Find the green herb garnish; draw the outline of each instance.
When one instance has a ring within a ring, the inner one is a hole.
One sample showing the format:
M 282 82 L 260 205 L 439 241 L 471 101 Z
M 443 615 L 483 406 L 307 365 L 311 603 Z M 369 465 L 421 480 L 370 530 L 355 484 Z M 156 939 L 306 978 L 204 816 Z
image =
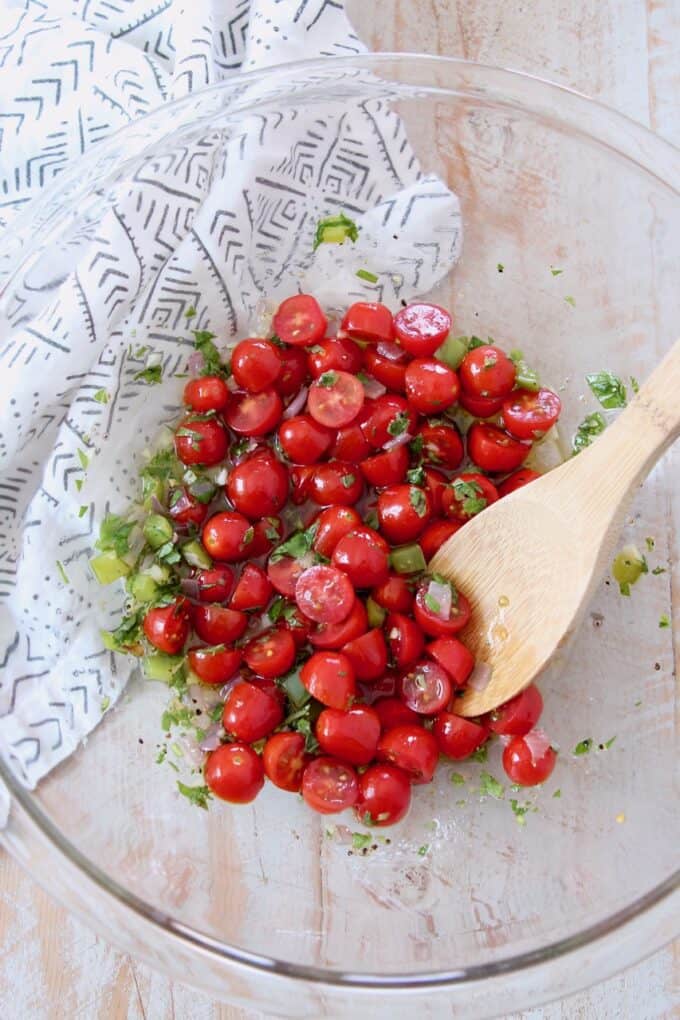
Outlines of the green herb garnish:
M 70 582 L 63 565 L 60 560 L 56 560 L 56 565 L 57 569 L 62 580 L 65 584 L 70 584 Z
M 540 383 L 538 373 L 527 364 L 520 350 L 512 350 L 509 355 L 515 366 L 516 371 L 515 380 L 516 385 L 521 388 L 533 392 L 537 392 L 540 388 Z
M 425 592 L 424 597 L 424 602 L 427 608 L 432 612 L 438 615 L 441 614 L 441 605 L 429 592 Z
M 295 533 L 273 550 L 270 557 L 270 562 L 275 562 L 287 556 L 297 559 L 301 558 L 312 549 L 317 529 L 316 525 L 312 525 L 311 527 L 303 531 L 299 531 Z
M 504 786 L 487 771 L 482 771 L 480 775 L 480 795 L 484 796 L 488 795 L 498 799 L 502 799 L 504 795 Z
M 87 470 L 89 463 L 89 458 L 87 454 L 82 450 L 78 448 L 77 454 L 82 470 Z
M 337 372 L 333 371 L 328 371 L 321 374 L 317 380 L 318 385 L 326 388 L 330 388 L 334 386 L 338 380 Z
M 80 505 L 78 513 L 78 517 L 81 518 L 88 512 L 89 507 L 86 505 Z
M 658 576 L 658 575 L 666 573 L 666 568 L 665 568 L 658 566 L 651 571 L 652 575 Z
M 659 628 L 664 629 L 669 628 L 671 624 L 670 623 L 670 619 L 668 614 L 662 614 L 659 619 L 659 625 L 658 623 Z
M 466 481 L 462 479 L 454 479 L 451 484 L 455 496 L 460 505 L 463 512 L 469 516 L 474 516 L 487 506 L 487 499 L 481 494 L 483 490 L 480 484 L 474 481 Z
M 158 364 L 150 365 L 138 372 L 133 377 L 134 381 L 142 381 L 149 385 L 159 384 L 162 379 L 162 375 L 163 371 L 162 364 Z
M 497 263 L 497 272 L 499 273 L 503 273 L 504 271 L 504 266 L 501 262 Z
M 632 390 L 634 394 L 638 393 L 640 388 L 640 384 L 636 378 L 630 375 L 630 385 Z
M 221 376 L 229 374 L 229 370 L 223 363 L 219 352 L 212 341 L 216 338 L 215 334 L 208 330 L 193 330 L 194 344 L 195 349 L 202 354 L 204 362 L 200 375 L 216 375 Z
M 313 245 L 314 251 L 323 243 L 332 243 L 341 244 L 348 239 L 355 243 L 358 239 L 358 228 L 355 222 L 347 217 L 343 212 L 334 216 L 327 217 L 319 221 L 316 230 Z
M 370 846 L 373 839 L 373 836 L 369 833 L 352 832 L 352 848 L 356 850 L 361 850 Z
M 463 776 L 460 772 L 455 771 L 450 774 L 450 781 L 455 785 L 464 785 L 466 782 L 465 776 Z
M 620 408 L 625 407 L 627 402 L 627 396 L 625 387 L 621 379 L 609 371 L 602 371 L 586 376 L 586 380 L 592 392 L 602 406 L 607 409 Z
M 488 758 L 488 746 L 485 744 L 478 748 L 469 756 L 469 760 L 474 761 L 480 763 L 485 763 Z
M 417 852 L 419 856 L 426 856 L 430 849 L 430 844 L 424 844 L 419 847 Z
M 100 404 L 107 404 L 109 400 L 109 396 L 108 392 L 104 389 L 100 389 L 94 394 L 93 399 Z
M 387 427 L 387 431 L 392 437 L 397 437 L 407 432 L 410 422 L 409 415 L 404 412 L 398 412 Z
M 207 786 L 199 786 L 191 787 L 186 785 L 180 781 L 177 781 L 177 787 L 180 793 L 189 800 L 189 802 L 203 809 L 207 810 L 209 802 L 212 796 L 211 792 Z
M 342 476 L 342 481 L 343 487 L 348 488 L 355 484 L 356 480 L 355 475 L 351 474 L 347 474 Z
M 559 788 L 554 791 L 552 795 L 553 799 L 557 799 L 561 798 L 562 794 L 561 792 L 561 788 Z
M 563 273 L 563 270 L 558 268 L 550 267 L 550 270 L 553 277 L 557 276 Z
M 413 485 L 422 486 L 426 484 L 426 477 L 424 469 L 422 465 L 409 469 L 406 474 L 406 478 L 409 483 Z
M 129 536 L 135 526 L 135 522 L 126 520 L 121 516 L 114 514 L 107 514 L 101 524 L 99 538 L 96 543 L 96 547 L 103 551 L 113 550 L 117 556 L 122 557 L 130 551 L 129 544 Z
M 409 501 L 411 506 L 419 517 L 424 517 L 427 515 L 428 509 L 427 499 L 424 491 L 416 486 L 411 486 L 409 490 Z
M 573 439 L 572 446 L 574 454 L 578 453 L 591 444 L 594 438 L 605 430 L 606 426 L 605 420 L 600 412 L 593 412 L 585 417 L 579 426 Z
M 576 756 L 584 755 L 589 753 L 592 747 L 593 739 L 589 737 L 582 740 L 577 743 L 572 753 Z
M 575 307 L 576 302 L 573 296 L 569 295 L 564 297 L 564 301 L 570 305 L 570 306 Z
M 517 822 L 520 826 L 524 826 L 526 823 L 526 815 L 531 809 L 531 804 L 520 805 L 518 800 L 513 797 L 510 801 L 510 805 Z
M 378 282 L 379 277 L 375 274 L 363 269 L 359 269 L 356 273 L 356 276 L 361 279 L 372 284 L 374 284 Z

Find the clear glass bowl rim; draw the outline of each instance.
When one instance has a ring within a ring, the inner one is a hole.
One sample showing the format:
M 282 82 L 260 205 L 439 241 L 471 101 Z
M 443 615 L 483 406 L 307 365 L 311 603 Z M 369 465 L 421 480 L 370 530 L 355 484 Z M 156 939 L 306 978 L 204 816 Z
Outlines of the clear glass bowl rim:
M 528 73 L 462 59 L 414 53 L 366 54 L 298 61 L 233 76 L 201 91 L 201 95 L 223 93 L 234 87 L 289 79 L 299 74 L 360 69 L 380 76 L 381 70 L 389 71 L 381 81 L 397 88 L 425 90 L 434 97 L 463 96 L 537 113 L 549 111 L 555 124 L 607 148 L 655 178 L 680 199 L 680 150 L 647 128 L 623 114 L 572 89 Z M 0 780 L 43 839 L 105 894 L 157 929 L 190 947 L 241 967 L 323 985 L 391 991 L 459 986 L 525 970 L 587 947 L 633 923 L 636 918 L 667 908 L 680 887 L 680 868 L 648 892 L 606 918 L 573 935 L 545 944 L 542 948 L 452 970 L 401 974 L 355 973 L 296 964 L 259 955 L 222 942 L 172 918 L 119 885 L 72 844 L 40 808 L 0 755 Z M 58 177 L 54 189 L 35 199 L 11 224 L 13 239 L 26 238 L 18 260 L 0 291 L 0 295 L 40 243 L 31 225 L 39 217 L 41 208 L 68 191 L 86 166 L 125 147 L 126 134 L 133 128 L 190 107 L 196 101 L 197 92 L 167 104 L 115 132 Z M 438 70 L 464 74 L 463 88 L 451 88 L 433 82 Z M 233 113 L 240 116 L 270 102 L 267 96 L 239 107 Z M 401 80 L 389 70 L 401 64 L 423 80 Z M 10 247 L 0 242 L 0 256 L 10 257 Z M 77 190 L 67 196 L 73 206 L 79 197 Z M 303 88 L 294 94 L 303 100 Z M 656 947 L 648 947 L 639 954 L 644 955 Z

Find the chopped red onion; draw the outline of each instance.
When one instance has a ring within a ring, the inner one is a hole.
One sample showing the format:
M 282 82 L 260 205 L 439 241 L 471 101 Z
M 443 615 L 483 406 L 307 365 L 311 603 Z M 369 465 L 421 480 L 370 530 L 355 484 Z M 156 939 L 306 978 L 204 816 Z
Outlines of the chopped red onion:
M 238 683 L 242 682 L 242 678 L 240 673 L 236 673 L 233 677 L 222 686 L 219 691 L 220 700 L 225 700 L 230 692 Z
M 197 767 L 202 767 L 204 760 L 204 753 L 194 739 L 186 734 L 182 734 L 177 737 L 177 742 L 182 749 L 185 758 L 193 765 Z
M 410 442 L 413 437 L 407 432 L 405 432 L 400 435 L 392 438 L 383 444 L 383 450 L 388 451 L 404 445 Z
M 237 456 L 232 458 L 233 464 L 239 464 L 249 457 L 252 452 L 259 447 L 260 444 L 256 438 L 250 437 L 247 444 L 242 453 Z
M 193 376 L 198 376 L 203 370 L 205 366 L 205 357 L 201 351 L 195 351 L 189 356 L 188 363 L 188 367 L 189 373 Z
M 238 392 L 240 388 L 237 382 L 233 376 L 229 376 L 226 380 L 226 384 L 228 389 L 233 393 Z
M 403 359 L 405 352 L 397 343 L 382 341 L 377 345 L 376 350 L 378 354 L 388 360 L 396 362 Z
M 445 621 L 449 619 L 451 613 L 452 603 L 452 591 L 449 585 L 432 580 L 429 583 L 426 594 L 439 606 L 439 610 L 435 612 L 436 616 Z
M 189 685 L 187 692 L 193 706 L 203 712 L 208 712 L 221 702 L 220 691 L 213 685 L 209 685 L 193 683 Z
M 524 736 L 524 740 L 531 754 L 532 764 L 536 765 L 543 757 L 551 745 L 551 743 L 547 735 L 542 729 L 534 728 Z
M 366 397 L 370 399 L 376 399 L 386 393 L 387 391 L 386 387 L 376 379 L 370 376 L 366 376 L 361 380 Z
M 200 586 L 197 580 L 192 577 L 186 577 L 181 580 L 180 587 L 183 594 L 192 600 L 198 600 L 200 593 Z
M 472 672 L 468 680 L 468 686 L 477 691 L 482 691 L 486 689 L 492 677 L 492 669 L 487 662 L 477 662 L 474 667 Z
M 156 513 L 162 515 L 167 515 L 168 511 L 166 507 L 161 503 L 155 495 L 151 499 L 151 509 Z
M 221 742 L 222 727 L 216 723 L 208 728 L 203 739 L 199 744 L 199 749 L 203 752 L 207 753 L 215 750 L 220 746 Z
M 307 398 L 307 387 L 302 386 L 298 393 L 286 408 L 283 413 L 283 418 L 288 419 L 298 414 L 304 406 Z

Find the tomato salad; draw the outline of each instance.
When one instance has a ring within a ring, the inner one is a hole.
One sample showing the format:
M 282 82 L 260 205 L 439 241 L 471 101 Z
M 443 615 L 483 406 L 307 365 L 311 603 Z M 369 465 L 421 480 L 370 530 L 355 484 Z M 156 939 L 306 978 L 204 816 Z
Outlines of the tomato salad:
M 461 636 L 469 620 L 474 592 L 461 593 L 445 578 L 427 573 L 426 564 L 443 542 L 487 506 L 538 476 L 523 466 L 534 442 L 552 427 L 561 412 L 559 396 L 540 385 L 517 351 L 508 355 L 494 343 L 452 337 L 450 313 L 432 303 L 414 302 L 395 313 L 379 303 L 353 303 L 332 337 L 323 310 L 312 295 L 297 294 L 284 301 L 273 316 L 271 336 L 243 339 L 233 348 L 228 366 L 204 334 L 190 363 L 195 375 L 184 387 L 185 414 L 173 430 L 171 446 L 158 452 L 144 469 L 141 510 L 117 528 L 142 528 L 143 544 L 133 568 L 107 543 L 92 566 L 104 583 L 128 574 L 129 611 L 118 629 L 106 635 L 108 647 L 142 656 L 146 674 L 180 688 L 189 681 L 220 691 L 203 765 L 206 786 L 214 796 L 237 804 L 253 801 L 267 780 L 284 791 L 299 792 L 312 809 L 325 815 L 353 808 L 361 822 L 383 826 L 398 822 L 409 809 L 413 786 L 431 782 L 440 756 L 458 761 L 476 752 L 494 732 L 504 740 L 503 765 L 512 782 L 526 787 L 543 782 L 553 770 L 556 752 L 536 725 L 542 710 L 541 695 L 533 685 L 495 712 L 474 720 L 456 714 L 457 697 L 469 683 L 479 683 L 474 658 Z

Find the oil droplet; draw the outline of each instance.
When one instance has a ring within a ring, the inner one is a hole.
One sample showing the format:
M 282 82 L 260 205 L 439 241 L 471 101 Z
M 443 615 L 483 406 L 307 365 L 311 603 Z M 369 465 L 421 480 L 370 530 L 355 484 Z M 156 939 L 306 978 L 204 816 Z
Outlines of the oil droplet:
M 504 625 L 498 624 L 493 627 L 492 637 L 496 640 L 502 642 L 507 640 L 509 635 L 507 628 Z
M 510 602 L 509 598 L 505 595 L 501 595 L 498 600 L 498 606 L 502 608 L 509 606 Z
M 625 822 L 626 818 L 625 813 L 621 812 L 621 813 L 617 814 L 616 819 L 615 819 L 617 823 L 621 824 Z

